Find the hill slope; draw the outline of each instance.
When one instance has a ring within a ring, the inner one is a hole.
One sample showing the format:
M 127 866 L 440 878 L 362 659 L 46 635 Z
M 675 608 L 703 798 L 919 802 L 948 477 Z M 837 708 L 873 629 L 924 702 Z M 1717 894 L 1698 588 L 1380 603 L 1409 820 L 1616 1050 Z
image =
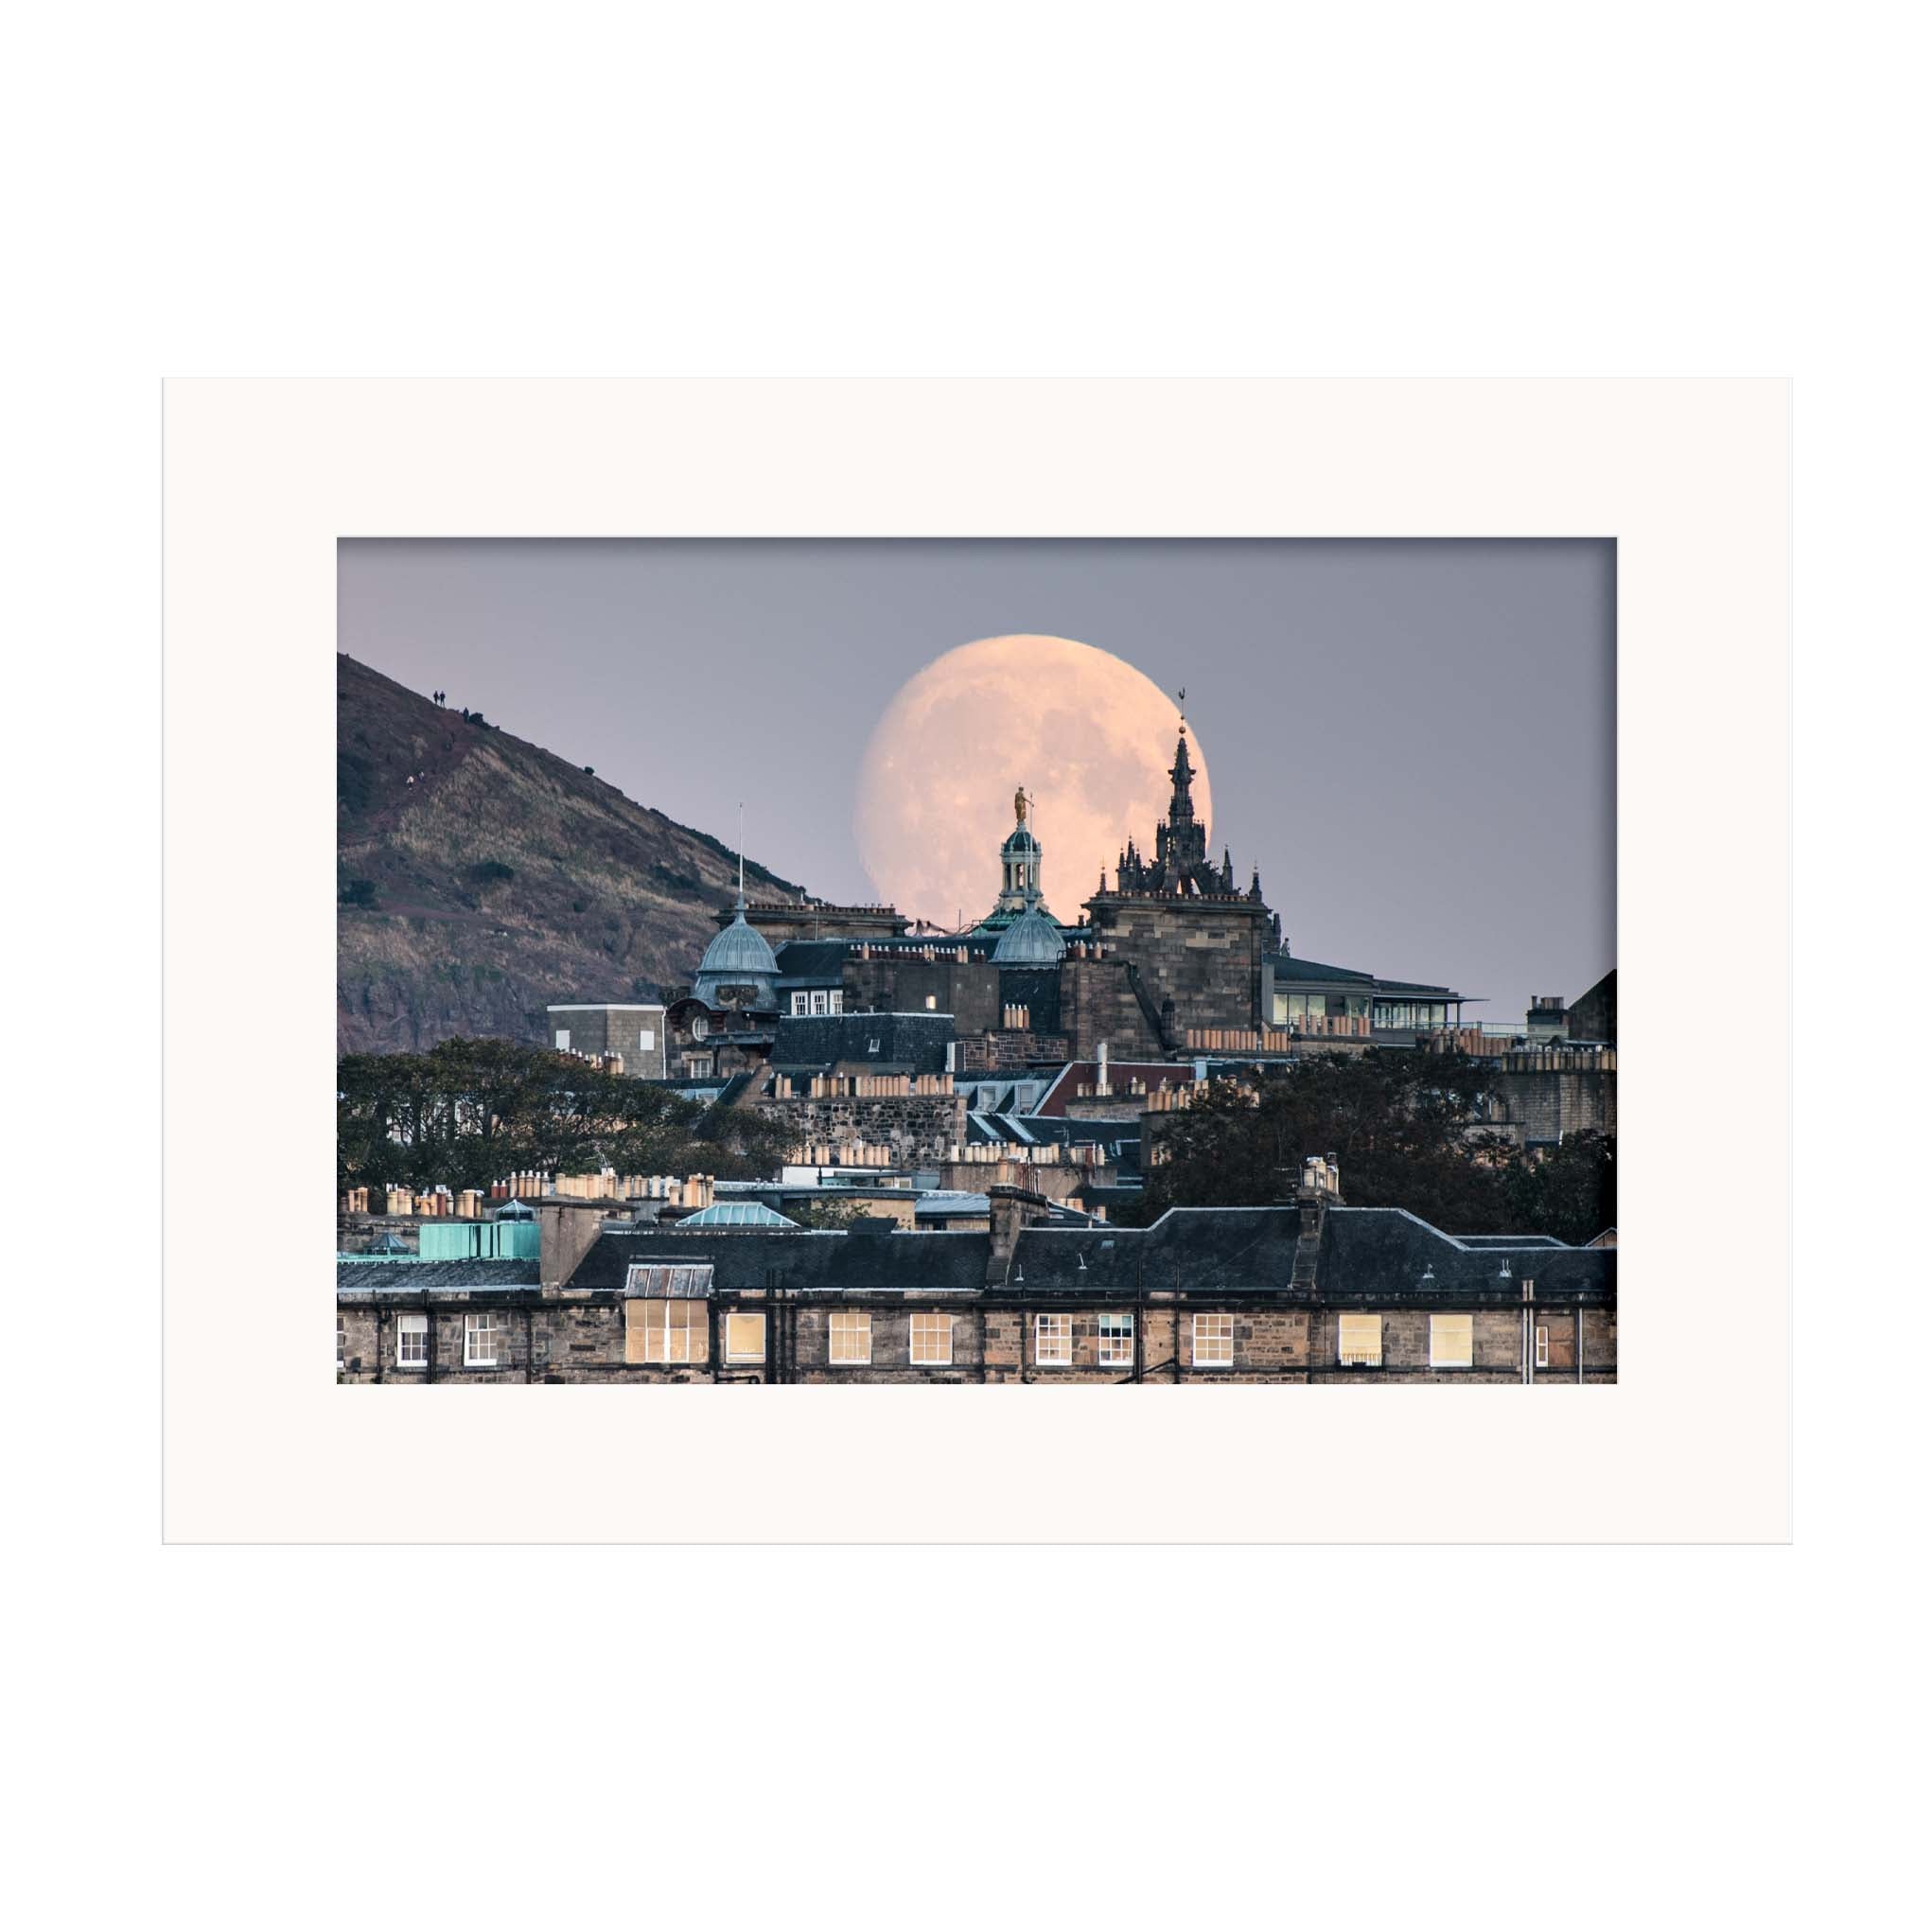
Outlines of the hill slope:
M 417 1050 L 456 1035 L 493 1035 L 535 1042 L 542 1038 L 549 1001 L 655 998 L 686 982 L 735 888 L 735 858 L 718 840 L 671 820 L 540 747 L 439 706 L 347 657 L 338 656 L 338 1050 Z M 747 895 L 798 897 L 801 888 L 746 862 Z

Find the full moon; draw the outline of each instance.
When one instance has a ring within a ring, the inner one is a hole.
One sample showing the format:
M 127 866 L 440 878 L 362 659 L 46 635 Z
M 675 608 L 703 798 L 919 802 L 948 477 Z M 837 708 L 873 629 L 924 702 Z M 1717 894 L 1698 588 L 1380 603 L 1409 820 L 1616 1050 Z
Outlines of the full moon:
M 976 922 L 991 910 L 1000 888 L 998 848 L 1014 824 L 1013 793 L 1022 787 L 1033 801 L 1027 821 L 1044 848 L 1041 883 L 1047 907 L 1058 920 L 1072 923 L 1130 837 L 1150 855 L 1155 824 L 1168 812 L 1180 712 L 1173 699 L 1135 668 L 1102 649 L 1054 635 L 1008 635 L 962 644 L 929 663 L 899 691 L 872 733 L 862 762 L 854 820 L 858 852 L 879 895 L 907 914 L 947 928 Z M 1195 814 L 1211 827 L 1211 798 L 1205 755 L 1189 726 Z

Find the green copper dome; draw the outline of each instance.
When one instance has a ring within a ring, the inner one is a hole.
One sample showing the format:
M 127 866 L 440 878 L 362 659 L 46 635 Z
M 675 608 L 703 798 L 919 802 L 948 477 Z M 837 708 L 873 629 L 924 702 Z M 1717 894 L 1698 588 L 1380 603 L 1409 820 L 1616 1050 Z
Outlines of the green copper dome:
M 766 940 L 745 921 L 745 901 L 740 897 L 733 921 L 714 938 L 705 951 L 693 985 L 693 994 L 710 1005 L 717 1005 L 717 992 L 724 987 L 752 987 L 755 1005 L 765 1007 L 775 1004 L 778 967 L 774 953 Z
M 992 955 L 995 965 L 1056 965 L 1065 955 L 1065 940 L 1058 925 L 1036 909 L 1030 907 L 1003 931 Z

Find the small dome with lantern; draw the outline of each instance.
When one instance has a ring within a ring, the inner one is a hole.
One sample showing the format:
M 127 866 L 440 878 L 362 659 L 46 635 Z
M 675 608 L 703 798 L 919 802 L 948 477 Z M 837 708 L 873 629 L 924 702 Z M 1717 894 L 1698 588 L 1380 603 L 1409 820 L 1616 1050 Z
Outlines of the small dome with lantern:
M 1001 933 L 992 954 L 993 962 L 1000 966 L 1035 966 L 1058 964 L 1065 956 L 1066 942 L 1059 925 L 1036 908 L 1028 907 Z

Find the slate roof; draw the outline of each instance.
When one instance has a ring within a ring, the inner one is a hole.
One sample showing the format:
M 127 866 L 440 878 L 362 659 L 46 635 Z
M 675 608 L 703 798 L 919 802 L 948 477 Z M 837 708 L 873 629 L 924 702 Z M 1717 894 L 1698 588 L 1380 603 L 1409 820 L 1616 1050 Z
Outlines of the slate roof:
M 1372 989 L 1375 992 L 1398 996 L 1429 995 L 1453 999 L 1461 997 L 1453 989 L 1441 985 L 1384 979 L 1371 974 L 1281 954 L 1270 954 L 1266 960 L 1276 982 L 1306 982 Z
M 1366 986 L 1376 983 L 1373 975 L 1281 954 L 1268 955 L 1266 962 L 1273 969 L 1275 979 L 1330 982 L 1356 982 Z
M 989 1198 L 986 1194 L 958 1190 L 933 1189 L 917 1196 L 915 1202 L 915 1218 L 982 1217 L 988 1214 L 990 1207 Z
M 722 1111 L 733 1106 L 752 1078 L 751 1073 L 741 1071 L 730 1076 L 712 1100 L 711 1105 Z
M 944 1070 L 946 1046 L 955 1037 L 953 1015 L 936 1012 L 852 1012 L 817 1015 L 781 1015 L 771 1059 L 780 1069 L 819 1071 L 841 1063 L 866 1063 L 921 1073 L 937 1073 Z M 869 1044 L 875 1039 L 880 1043 L 875 1052 Z
M 1009 1279 L 1031 1291 L 1049 1288 L 1069 1292 L 1131 1293 L 1141 1285 L 1150 1291 L 1181 1286 L 1186 1289 L 1281 1290 L 1291 1283 L 1301 1212 L 1293 1204 L 1251 1208 L 1170 1209 L 1148 1229 L 1123 1228 L 1101 1222 L 1073 1228 L 1033 1227 L 1020 1233 Z
M 1077 1192 L 1077 1197 L 1089 1210 L 1113 1209 L 1137 1205 L 1144 1197 L 1144 1187 L 1137 1178 L 1131 1183 L 1084 1183 Z M 1123 1160 L 1122 1172 L 1126 1172 L 1126 1164 Z
M 982 1288 L 991 1238 L 983 1233 L 927 1231 L 860 1234 L 802 1230 L 795 1232 L 733 1231 L 709 1244 L 700 1237 L 654 1233 L 601 1233 L 569 1281 L 571 1290 L 623 1291 L 630 1265 L 711 1263 L 718 1289 L 763 1289 L 772 1270 L 782 1286 L 794 1290 L 835 1291 L 841 1289 L 910 1290 L 940 1294 Z
M 1138 1118 L 1084 1118 L 1063 1115 L 971 1111 L 967 1114 L 967 1144 L 1101 1146 L 1123 1171 L 1139 1171 L 1141 1154 L 1141 1132 Z
M 837 940 L 792 940 L 777 948 L 778 986 L 781 990 L 817 986 L 829 987 L 841 983 L 843 963 L 854 942 Z
M 536 1288 L 540 1283 L 540 1271 L 537 1259 L 470 1258 L 442 1262 L 378 1262 L 338 1261 L 337 1292 L 406 1296 L 431 1291 L 443 1292 L 471 1289 Z
M 1150 1090 L 1158 1085 L 1191 1085 L 1195 1081 L 1192 1063 L 1111 1061 L 1108 1078 L 1123 1116 L 1144 1111 L 1144 1097 L 1127 1093 L 1130 1082 L 1137 1078 Z M 1063 1067 L 1034 1110 L 1036 1115 L 1065 1116 L 1066 1104 L 1080 1085 L 1098 1084 L 1098 1071 L 1096 1061 L 1074 1061 Z
M 856 1290 L 943 1294 L 980 1290 L 991 1250 L 988 1234 L 924 1230 L 857 1234 L 736 1227 L 707 1235 L 685 1222 L 681 1232 L 606 1230 L 599 1235 L 570 1282 L 571 1289 L 622 1292 L 632 1265 L 710 1266 L 719 1289 L 763 1289 L 771 1271 L 787 1289 L 829 1292 Z M 1387 1306 L 1399 1299 L 1456 1307 L 1519 1307 L 1522 1279 L 1534 1277 L 1539 1298 L 1615 1306 L 1617 1250 L 1567 1248 L 1546 1237 L 1451 1237 L 1396 1208 L 1330 1208 L 1326 1215 L 1318 1269 L 1323 1301 Z M 1119 1296 L 1136 1289 L 1239 1291 L 1285 1289 L 1291 1280 L 1302 1210 L 1285 1204 L 1253 1208 L 1171 1209 L 1146 1230 L 1096 1222 L 1037 1225 L 1020 1232 L 1008 1279 L 1027 1291 Z M 536 1260 L 471 1259 L 448 1262 L 338 1262 L 337 1292 L 358 1298 L 408 1299 L 429 1293 L 536 1288 L 540 1276 Z
M 1007 1116 L 1027 1128 L 1028 1139 L 1041 1143 L 1055 1142 L 1064 1146 L 1098 1144 L 1111 1147 L 1118 1143 L 1138 1142 L 1141 1131 L 1137 1115 L 1133 1119 L 1063 1115 L 1026 1115 Z
M 1057 1064 L 1050 1076 L 1035 1070 L 1023 1075 L 994 1076 L 955 1073 L 955 1091 L 967 1099 L 970 1109 L 985 1114 L 1007 1113 L 1027 1114 L 1034 1103 L 1046 1092 L 1059 1071 Z
M 1567 1248 L 1543 1237 L 1450 1237 L 1399 1208 L 1330 1208 L 1326 1219 L 1317 1273 L 1325 1301 L 1358 1298 L 1386 1303 L 1394 1295 L 1415 1295 L 1426 1270 L 1435 1277 L 1428 1298 L 1450 1297 L 1462 1304 L 1520 1305 L 1522 1277 L 1535 1279 L 1539 1297 L 1553 1293 L 1614 1304 L 1616 1273 L 1614 1251 Z M 1505 1259 L 1511 1268 L 1507 1278 L 1500 1272 Z

